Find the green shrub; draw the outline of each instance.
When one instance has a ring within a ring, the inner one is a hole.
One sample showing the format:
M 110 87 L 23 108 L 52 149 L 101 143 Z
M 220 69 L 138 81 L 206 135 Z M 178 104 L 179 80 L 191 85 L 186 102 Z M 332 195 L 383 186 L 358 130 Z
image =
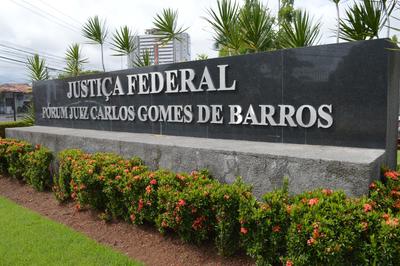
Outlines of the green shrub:
M 5 138 L 5 129 L 7 128 L 24 127 L 30 126 L 34 125 L 30 122 L 28 121 L 12 121 L 8 122 L 0 122 L 0 136 L 1 138 Z
M 259 202 L 249 193 L 242 198 L 240 205 L 240 216 L 239 216 L 241 227 L 240 229 L 242 242 L 246 250 L 247 254 L 256 259 L 257 264 L 262 265 L 276 265 L 281 264 L 280 258 L 286 253 L 286 236 L 290 223 L 291 199 L 288 194 L 288 186 L 286 182 L 283 188 L 268 193 L 263 196 L 263 201 Z
M 55 183 L 53 187 L 53 191 L 56 198 L 59 202 L 64 202 L 70 199 L 71 195 L 71 186 L 70 184 L 72 179 L 71 179 L 73 168 L 73 164 L 83 156 L 83 151 L 76 149 L 70 149 L 62 151 L 58 154 L 58 174 L 55 178 Z
M 157 219 L 157 226 L 160 232 L 164 233 L 168 230 L 172 230 L 178 234 L 182 240 L 197 243 L 210 239 L 214 232 L 215 222 L 214 208 L 212 204 L 211 193 L 221 185 L 218 181 L 211 179 L 207 173 L 192 172 L 190 175 L 184 174 L 176 174 L 174 179 L 169 179 L 161 184 L 158 190 L 158 207 L 160 215 Z
M 102 192 L 106 195 L 106 212 L 114 218 L 121 218 L 127 221 L 129 220 L 129 208 L 132 202 L 131 182 L 132 178 L 141 174 L 147 170 L 147 167 L 143 165 L 141 161 L 134 158 L 131 160 L 119 160 L 118 163 L 109 165 L 104 167 L 101 172 L 101 177 L 103 181 L 103 188 Z
M 24 159 L 26 158 L 25 155 L 26 154 L 34 150 L 34 147 L 30 144 L 24 141 L 17 141 L 8 146 L 6 150 L 6 158 L 8 167 L 7 172 L 13 177 L 18 179 L 19 180 L 24 180 L 23 172 L 24 174 L 26 167 L 26 165 L 27 165 Z
M 8 174 L 8 167 L 9 167 L 7 159 L 7 150 L 10 145 L 14 145 L 15 143 L 19 143 L 19 141 L 12 139 L 0 139 L 0 173 L 3 174 Z
M 239 222 L 239 206 L 241 201 L 245 198 L 251 196 L 251 187 L 244 184 L 239 177 L 234 184 L 222 184 L 212 191 L 211 195 L 212 205 L 215 210 L 214 212 L 216 222 L 214 230 L 215 230 L 215 237 L 214 241 L 220 255 L 227 256 L 233 255 L 240 247 L 240 229 L 241 225 Z
M 41 147 L 40 145 L 36 145 L 34 151 L 29 152 L 24 155 L 25 156 L 23 160 L 26 164 L 25 170 L 23 174 L 25 178 L 27 183 L 33 186 L 36 190 L 41 191 L 46 189 L 51 188 L 52 182 L 52 177 L 50 168 L 53 157 L 52 153 L 46 148 Z
M 384 181 L 375 181 L 370 184 L 370 197 L 372 201 L 376 202 L 378 209 L 383 212 L 390 212 L 395 214 L 400 213 L 400 186 L 399 173 L 392 171 L 386 171 L 384 174 Z

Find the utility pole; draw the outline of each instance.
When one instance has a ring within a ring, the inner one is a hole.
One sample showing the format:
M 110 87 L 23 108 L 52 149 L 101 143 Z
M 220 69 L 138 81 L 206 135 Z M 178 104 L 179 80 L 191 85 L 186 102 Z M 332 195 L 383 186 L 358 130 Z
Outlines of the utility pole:
M 13 111 L 14 117 L 14 121 L 18 120 L 17 119 L 17 101 L 16 94 L 17 93 L 13 92 L 13 107 L 14 111 L 13 109 L 14 113 Z

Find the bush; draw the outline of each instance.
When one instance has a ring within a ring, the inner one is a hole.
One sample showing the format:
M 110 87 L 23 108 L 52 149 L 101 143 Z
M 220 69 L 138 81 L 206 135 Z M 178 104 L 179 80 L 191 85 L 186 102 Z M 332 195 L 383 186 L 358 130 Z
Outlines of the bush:
M 246 185 L 239 179 L 234 184 L 222 184 L 211 177 L 207 171 L 187 173 L 176 173 L 165 170 L 150 171 L 137 156 L 127 161 L 118 155 L 107 153 L 88 154 L 78 150 L 65 150 L 58 155 L 59 163 L 58 177 L 55 179 L 54 190 L 56 197 L 61 201 L 74 199 L 77 209 L 92 208 L 102 211 L 102 218 L 130 220 L 134 224 L 154 224 L 161 233 L 173 232 L 179 235 L 184 241 L 198 243 L 213 239 L 220 254 L 231 255 L 240 249 L 244 250 L 261 265 L 397 265 L 400 258 L 400 186 L 399 173 L 392 171 L 385 171 L 383 180 L 370 183 L 370 197 L 348 198 L 343 192 L 326 189 L 320 189 L 294 196 L 289 195 L 287 183 L 282 188 L 265 194 L 260 202 L 254 197 L 250 186 Z M 38 190 L 42 190 L 51 185 L 50 165 L 52 158 L 50 151 L 39 146 L 33 146 L 23 141 L 0 139 L 0 170 L 28 183 Z
M 242 242 L 248 254 L 255 259 L 259 265 L 276 265 L 281 264 L 280 258 L 286 254 L 286 237 L 288 229 L 290 225 L 291 199 L 288 194 L 288 186 L 286 181 L 284 187 L 264 195 L 262 203 L 258 201 L 249 193 L 242 198 L 240 206 L 240 215 L 239 217 L 241 226 L 240 230 L 242 237 Z
M 239 177 L 233 185 L 226 184 L 222 184 L 216 187 L 216 189 L 212 191 L 211 195 L 212 205 L 215 210 L 214 212 L 215 218 L 215 237 L 214 241 L 220 255 L 227 256 L 233 255 L 240 247 L 240 231 L 241 225 L 239 222 L 239 210 L 240 202 L 248 197 L 252 197 L 250 186 L 244 184 Z
M 58 174 L 55 178 L 55 183 L 53 187 L 53 191 L 56 198 L 59 202 L 64 202 L 70 199 L 71 195 L 71 186 L 70 184 L 72 179 L 71 176 L 72 176 L 73 164 L 82 157 L 83 151 L 76 149 L 70 149 L 62 151 L 58 154 Z
M 8 169 L 7 167 L 7 172 L 13 177 L 18 179 L 19 180 L 24 180 L 24 176 L 23 175 L 25 171 L 26 165 L 27 165 L 25 161 L 25 154 L 26 154 L 34 150 L 34 147 L 30 144 L 26 142 L 22 141 L 17 141 L 10 143 L 12 144 L 8 146 L 6 150 L 5 157 L 7 161 Z
M 41 147 L 40 145 L 36 145 L 34 151 L 29 152 L 25 154 L 23 160 L 26 164 L 25 170 L 23 174 L 25 178 L 27 183 L 33 186 L 36 190 L 41 191 L 46 189 L 51 188 L 52 182 L 51 168 L 51 163 L 53 156 L 51 152 L 46 148 Z
M 31 126 L 33 125 L 31 122 L 27 121 L 12 121 L 8 122 L 0 122 L 0 136 L 1 138 L 5 138 L 5 130 L 6 128 L 23 127 Z

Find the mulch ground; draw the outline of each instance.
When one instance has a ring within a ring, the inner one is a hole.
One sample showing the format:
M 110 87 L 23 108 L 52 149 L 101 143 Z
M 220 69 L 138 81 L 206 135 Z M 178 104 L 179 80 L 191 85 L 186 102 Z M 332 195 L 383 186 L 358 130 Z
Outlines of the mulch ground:
M 188 265 L 192 266 L 197 265 L 254 265 L 254 261 L 244 255 L 239 255 L 228 258 L 222 257 L 217 254 L 215 248 L 211 244 L 199 246 L 191 245 L 183 242 L 175 236 L 162 236 L 154 227 L 148 226 L 136 226 L 120 221 L 110 223 L 106 223 L 97 217 L 99 213 L 91 210 L 87 211 L 76 211 L 72 203 L 60 205 L 51 192 L 38 192 L 29 186 L 22 184 L 15 180 L 8 178 L 0 177 L 0 195 L 5 197 L 44 216 L 68 226 L 103 244 L 108 245 L 134 259 L 141 261 L 147 265 Z

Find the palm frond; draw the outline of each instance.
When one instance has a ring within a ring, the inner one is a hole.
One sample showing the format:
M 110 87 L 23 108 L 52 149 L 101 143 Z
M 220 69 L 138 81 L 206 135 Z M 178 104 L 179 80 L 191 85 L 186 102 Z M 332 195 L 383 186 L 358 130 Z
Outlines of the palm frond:
M 32 80 L 35 81 L 43 80 L 48 79 L 48 72 L 46 66 L 45 59 L 41 59 L 39 55 L 35 54 L 34 56 L 30 57 L 27 58 L 27 67 L 29 71 L 29 75 Z
M 239 22 L 239 16 L 240 10 L 239 5 L 235 2 L 227 0 L 217 0 L 217 10 L 211 9 L 207 10 L 208 16 L 203 18 L 210 24 L 214 32 L 214 36 L 213 37 L 219 49 L 223 48 L 228 51 L 229 54 L 239 54 L 242 46 L 243 46 Z
M 134 39 L 136 35 L 137 34 L 132 34 L 131 30 L 126 26 L 122 26 L 119 30 L 117 29 L 112 38 L 112 46 L 114 46 L 110 49 L 118 53 L 113 55 L 116 56 L 123 56 L 128 55 L 133 52 L 136 48 L 135 42 Z
M 320 22 L 313 23 L 313 20 L 306 11 L 300 10 L 296 10 L 293 19 L 291 23 L 287 22 L 283 23 L 282 26 L 283 34 L 280 40 L 280 45 L 284 48 L 291 48 L 309 46 L 313 45 L 319 42 L 320 36 Z
M 71 44 L 68 48 L 66 54 L 66 59 L 67 65 L 65 69 L 66 73 L 71 76 L 77 76 L 81 73 L 83 68 L 83 64 L 87 63 L 88 59 L 83 57 L 81 50 L 81 48 L 79 44 L 75 43 L 76 44 Z
M 160 40 L 163 45 L 174 39 L 178 39 L 179 41 L 179 35 L 186 31 L 189 28 L 183 28 L 183 26 L 178 27 L 178 11 L 170 8 L 167 8 L 162 10 L 161 14 L 157 14 L 154 18 L 154 22 L 153 22 L 155 29 L 160 36 Z
M 143 53 L 144 54 L 140 55 L 137 56 L 135 61 L 133 62 L 136 67 L 141 67 L 150 66 L 152 65 L 150 52 L 147 48 Z
M 93 16 L 95 17 L 90 17 L 86 23 L 83 27 L 82 32 L 83 32 L 83 36 L 90 40 L 94 43 L 99 44 L 104 44 L 105 41 L 108 34 L 108 31 L 106 27 L 105 21 L 100 21 L 99 17 L 97 16 Z
M 274 19 L 271 15 L 267 8 L 263 6 L 259 0 L 247 2 L 241 9 L 239 15 L 239 19 L 240 29 L 242 32 L 242 37 L 248 51 L 251 52 L 266 51 L 271 49 L 273 45 L 274 32 L 273 27 L 274 23 Z

